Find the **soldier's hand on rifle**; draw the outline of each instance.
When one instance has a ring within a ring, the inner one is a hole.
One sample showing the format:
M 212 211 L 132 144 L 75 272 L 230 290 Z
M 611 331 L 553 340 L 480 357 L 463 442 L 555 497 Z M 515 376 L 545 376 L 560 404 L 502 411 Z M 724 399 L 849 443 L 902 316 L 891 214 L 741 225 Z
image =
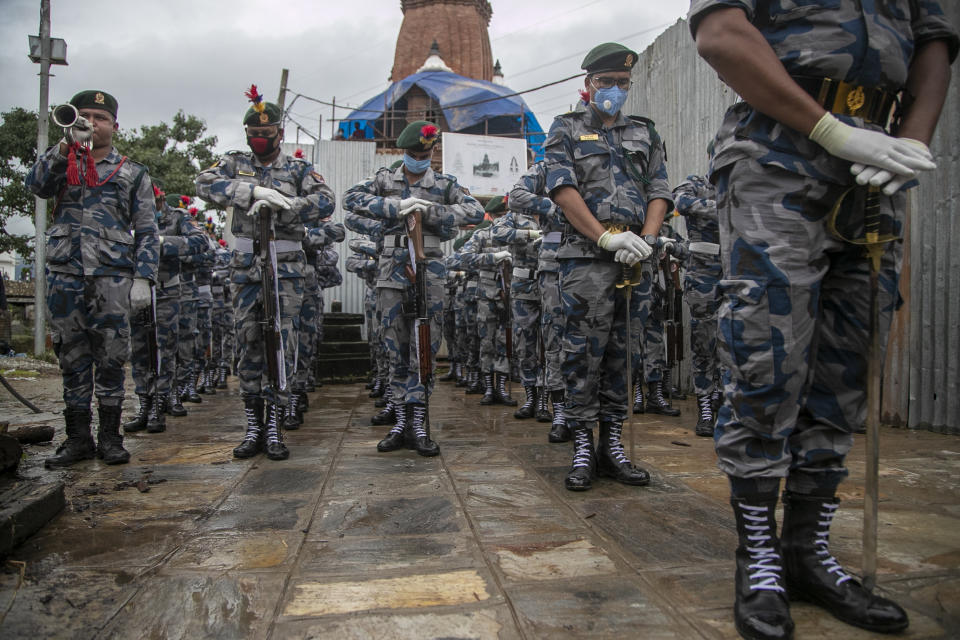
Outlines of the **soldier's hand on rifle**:
M 626 231 L 614 234 L 607 230 L 600 237 L 597 241 L 597 245 L 601 248 L 618 254 L 622 250 L 627 250 L 638 257 L 632 262 L 628 262 L 626 258 L 621 260 L 615 257 L 618 262 L 626 262 L 631 265 L 638 261 L 648 258 L 653 253 L 653 248 L 642 239 L 631 231 Z
M 266 187 L 256 186 L 253 189 L 253 199 L 258 201 L 261 200 L 266 201 L 270 206 L 288 210 L 291 208 L 292 204 L 289 198 L 285 196 L 278 191 Z
M 138 311 L 144 308 L 150 304 L 151 300 L 150 281 L 144 278 L 135 278 L 131 287 L 129 295 L 130 306 L 133 311 Z
M 520 230 L 524 232 L 524 237 L 529 240 L 537 240 L 543 236 L 543 232 L 538 229 L 529 229 L 527 230 Z
M 418 209 L 425 211 L 434 203 L 415 197 L 410 197 L 400 200 L 399 215 L 404 216 Z
M 510 251 L 504 250 L 498 251 L 493 253 L 494 258 L 497 263 L 503 262 L 503 261 L 512 259 L 512 255 Z
M 80 116 L 72 126 L 63 128 L 65 140 L 69 146 L 76 142 L 82 145 L 88 143 L 92 138 L 93 132 L 93 128 L 90 122 L 85 118 Z
M 917 172 L 935 169 L 936 165 L 926 145 L 905 139 L 892 137 L 884 133 L 850 126 L 842 122 L 830 113 L 826 113 L 811 131 L 808 137 L 823 147 L 832 155 L 852 162 L 851 172 L 857 175 L 863 171 L 863 167 L 872 167 L 910 178 L 915 177 Z
M 688 257 L 689 253 L 687 247 L 671 238 L 661 238 L 661 247 L 664 253 L 682 261 Z
M 614 258 L 616 262 L 623 263 L 632 266 L 642 259 L 630 249 L 620 249 L 615 252 Z

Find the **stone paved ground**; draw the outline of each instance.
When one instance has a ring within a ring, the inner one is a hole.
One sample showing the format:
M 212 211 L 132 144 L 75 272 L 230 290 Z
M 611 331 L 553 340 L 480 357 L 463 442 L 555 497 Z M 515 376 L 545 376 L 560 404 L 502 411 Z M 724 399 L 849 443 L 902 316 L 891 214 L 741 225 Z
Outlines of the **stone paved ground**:
M 30 446 L 21 475 L 28 481 L 59 476 L 67 481 L 68 508 L 8 558 L 0 577 L 0 635 L 4 638 L 655 638 L 732 638 L 732 580 L 735 531 L 724 479 L 715 468 L 711 441 L 692 436 L 693 402 L 681 401 L 686 418 L 635 417 L 638 458 L 654 473 L 652 486 L 634 489 L 601 479 L 589 493 L 571 493 L 562 488 L 572 445 L 548 445 L 545 424 L 515 420 L 503 407 L 483 407 L 448 384 L 440 384 L 431 414 L 442 455 L 428 460 L 406 450 L 381 455 L 374 446 L 387 429 L 367 426 L 373 406 L 361 384 L 326 386 L 313 395 L 304 427 L 287 435 L 292 454 L 288 461 L 234 460 L 230 453 L 242 433 L 242 411 L 232 387 L 191 407 L 190 417 L 170 420 L 166 434 L 128 436 L 131 464 L 115 468 L 88 461 L 67 472 L 46 472 L 41 463 L 53 447 Z M 880 542 L 880 587 L 910 609 L 909 638 L 949 638 L 960 633 L 960 439 L 930 433 L 883 429 Z M 861 440 L 850 458 L 851 479 L 842 488 L 843 503 L 833 529 L 832 550 L 848 568 L 858 568 L 864 467 Z M 796 638 L 870 638 L 802 604 L 795 604 Z

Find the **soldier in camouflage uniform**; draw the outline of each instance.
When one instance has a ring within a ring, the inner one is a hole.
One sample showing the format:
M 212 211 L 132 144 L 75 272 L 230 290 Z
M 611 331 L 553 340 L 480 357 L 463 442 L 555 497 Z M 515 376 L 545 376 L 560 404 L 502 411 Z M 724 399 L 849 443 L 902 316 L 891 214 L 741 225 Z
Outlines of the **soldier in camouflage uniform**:
M 212 375 L 214 367 L 213 362 L 213 309 L 214 305 L 213 286 L 213 274 L 215 266 L 217 245 L 214 238 L 210 235 L 213 227 L 212 218 L 208 218 L 204 227 L 207 247 L 203 254 L 203 264 L 199 266 L 197 274 L 198 296 L 197 318 L 198 336 L 196 347 L 194 365 L 195 374 L 194 381 L 194 389 L 199 394 L 216 394 L 215 379 Z
M 45 151 L 27 173 L 24 185 L 40 198 L 56 198 L 47 235 L 46 256 L 47 306 L 53 344 L 63 378 L 64 416 L 67 439 L 44 464 L 53 469 L 98 456 L 108 464 L 128 463 L 129 456 L 120 433 L 122 404 L 124 397 L 124 365 L 127 358 L 129 333 L 128 312 L 137 312 L 151 303 L 151 286 L 156 282 L 159 253 L 153 187 L 145 167 L 116 152 L 111 139 L 117 128 L 117 100 L 103 91 L 82 91 L 69 100 L 80 114 L 76 125 L 64 129 L 65 139 Z M 97 394 L 99 423 L 96 447 L 91 434 L 91 407 L 93 394 Z
M 506 387 L 509 374 L 509 361 L 506 348 L 506 330 L 511 314 L 505 304 L 501 269 L 510 269 L 511 252 L 494 243 L 491 227 L 476 228 L 461 249 L 460 265 L 478 270 L 477 303 L 477 332 L 479 341 L 480 367 L 484 385 L 484 394 L 480 401 L 482 405 L 501 404 L 514 407 L 517 403 L 509 394 Z M 494 221 L 508 211 L 503 197 L 497 196 L 489 200 L 484 210 Z
M 843 463 L 866 413 L 866 371 L 871 322 L 871 266 L 861 246 L 840 239 L 830 231 L 831 210 L 840 202 L 840 226 L 864 226 L 864 220 L 886 222 L 894 236 L 903 228 L 907 187 L 919 172 L 936 168 L 928 149 L 946 94 L 950 63 L 956 56 L 960 39 L 936 0 L 893 0 L 876 4 L 849 0 L 796 6 L 743 0 L 693 0 L 688 18 L 699 52 L 744 101 L 730 107 L 716 136 L 710 178 L 716 186 L 723 274 L 718 325 L 725 394 L 714 437 L 720 466 L 729 478 L 740 543 L 737 553 L 735 623 L 742 636 L 753 638 L 789 637 L 793 630 L 787 595 L 810 600 L 845 622 L 874 631 L 897 632 L 909 626 L 908 616 L 897 604 L 865 589 L 835 561 L 828 549 L 830 523 L 838 506 L 835 490 L 847 473 Z M 878 261 L 879 343 L 885 345 L 897 297 L 897 283 L 904 244 L 887 242 Z M 780 483 L 785 476 L 784 521 L 779 539 L 774 515 Z M 854 198 L 869 184 L 878 207 L 868 212 Z M 900 90 L 908 91 L 894 122 L 887 122 Z
M 181 417 L 188 414 L 182 402 L 198 403 L 202 401 L 195 388 L 196 377 L 199 372 L 196 369 L 196 352 L 199 333 L 198 322 L 199 294 L 198 271 L 211 259 L 207 256 L 208 246 L 205 246 L 203 251 L 186 255 L 181 258 L 180 277 L 180 304 L 176 374 L 177 394 L 168 408 L 170 415 Z M 200 226 L 196 218 L 198 211 L 196 207 L 189 207 L 192 201 L 189 196 L 176 194 L 167 194 L 167 204 L 189 212 L 191 224 L 200 230 Z
M 541 384 L 541 397 L 545 403 L 548 392 L 553 411 L 551 430 L 548 435 L 548 441 L 554 443 L 568 442 L 572 436 L 566 424 L 563 408 L 564 398 L 564 384 L 560 369 L 562 356 L 561 341 L 563 330 L 563 320 L 558 279 L 559 264 L 556 258 L 562 235 L 562 213 L 546 194 L 547 165 L 543 160 L 534 164 L 521 178 L 509 194 L 508 205 L 512 211 L 538 216 L 543 234 L 539 250 L 537 267 L 541 309 L 540 328 L 542 347 Z
M 499 217 L 491 227 L 493 244 L 510 250 L 512 263 L 510 300 L 512 305 L 510 316 L 512 323 L 514 356 L 518 363 L 521 383 L 524 389 L 525 401 L 513 415 L 518 419 L 527 419 L 535 416 L 544 395 L 542 387 L 538 387 L 539 357 L 540 295 L 537 278 L 537 268 L 540 244 L 543 235 L 537 214 L 509 210 Z M 509 198 L 504 198 L 504 205 L 508 206 Z
M 444 382 L 456 381 L 458 370 L 462 367 L 461 362 L 462 358 L 460 348 L 456 341 L 456 329 L 457 297 L 461 288 L 462 276 L 460 271 L 447 268 L 446 274 L 444 297 L 443 334 L 447 349 L 449 366 L 448 372 L 437 380 Z
M 615 288 L 627 266 L 651 256 L 664 215 L 672 208 L 672 196 L 668 186 L 664 147 L 650 120 L 624 116 L 620 111 L 631 83 L 630 72 L 637 54 L 619 44 L 609 43 L 593 48 L 584 59 L 585 87 L 591 101 L 585 110 L 557 116 L 546 141 L 547 183 L 551 199 L 561 208 L 566 221 L 559 250 L 561 301 L 565 321 L 562 371 L 565 382 L 565 416 L 576 443 L 572 467 L 565 480 L 567 490 L 589 490 L 596 472 L 626 484 L 643 485 L 649 483 L 649 472 L 633 466 L 623 449 L 621 437 L 629 384 L 626 375 L 627 346 L 625 298 Z M 599 422 L 599 445 L 594 449 L 593 424 Z
M 283 135 L 281 109 L 276 104 L 264 102 L 254 86 L 248 93 L 253 104 L 244 115 L 243 120 L 251 152 L 231 151 L 197 177 L 197 196 L 225 209 L 235 240 L 230 268 L 231 290 L 238 338 L 240 386 L 247 424 L 244 440 L 234 451 L 234 456 L 241 458 L 251 457 L 263 449 L 269 459 L 282 460 L 290 456 L 281 433 L 289 397 L 289 382 L 293 379 L 297 350 L 297 329 L 302 301 L 305 259 L 302 247 L 304 228 L 317 226 L 321 218 L 330 216 L 334 209 L 334 194 L 309 162 L 282 153 L 280 147 Z M 281 327 L 287 388 L 277 388 L 264 380 L 266 360 L 260 322 L 264 313 L 261 264 L 259 256 L 253 252 L 258 220 L 248 212 L 257 201 L 265 201 L 273 211 L 279 287 Z
M 131 322 L 131 369 L 140 403 L 138 415 L 123 424 L 125 433 L 146 430 L 152 434 L 165 431 L 165 415 L 171 400 L 171 394 L 177 395 L 173 389 L 179 329 L 180 289 L 179 278 L 181 257 L 205 251 L 206 243 L 202 233 L 192 222 L 186 210 L 168 206 L 163 192 L 155 187 L 160 256 L 157 283 L 155 287 L 157 339 L 160 356 L 160 374 L 155 383 L 148 348 L 148 326 L 134 318 Z
M 217 242 L 213 272 L 212 289 L 214 303 L 212 316 L 213 328 L 213 338 L 212 357 L 216 374 L 216 389 L 227 389 L 227 378 L 232 368 L 235 341 L 233 327 L 233 320 L 232 301 L 230 297 L 229 276 L 230 251 L 226 247 L 226 241 L 220 237 Z
M 376 280 L 378 271 L 377 264 L 379 255 L 376 243 L 371 240 L 363 238 L 353 238 L 348 245 L 352 253 L 346 258 L 345 267 L 348 272 L 355 273 L 366 285 L 364 300 L 365 332 L 371 356 L 371 367 L 374 383 L 371 387 L 371 395 L 378 391 L 377 382 L 382 389 L 383 381 L 388 378 L 388 370 L 379 371 L 379 360 L 377 352 L 380 344 L 379 333 L 379 324 L 376 320 Z
M 346 191 L 343 207 L 356 214 L 378 220 L 383 224 L 384 244 L 378 280 L 378 302 L 383 322 L 384 340 L 390 357 L 392 397 L 395 404 L 396 424 L 378 446 L 379 451 L 391 451 L 404 446 L 406 425 L 409 416 L 409 433 L 417 453 L 428 456 L 437 455 L 440 447 L 431 439 L 426 412 L 426 402 L 432 390 L 432 379 L 420 380 L 417 353 L 417 335 L 411 314 L 416 292 L 405 272 L 411 262 L 406 231 L 406 216 L 416 210 L 422 211 L 424 247 L 428 258 L 426 302 L 429 310 L 431 359 L 435 359 L 442 338 L 443 282 L 446 275 L 439 242 L 455 237 L 459 225 L 479 222 L 483 215 L 479 203 L 449 175 L 436 173 L 429 167 L 433 146 L 440 136 L 436 126 L 424 121 L 409 123 L 397 140 L 397 147 L 404 150 L 404 166 L 396 169 L 382 168 L 373 176 Z
M 720 397 L 719 368 L 717 357 L 717 311 L 721 301 L 718 285 L 722 276 L 715 188 L 705 177 L 691 175 L 674 189 L 674 198 L 677 211 L 686 218 L 689 254 L 684 280 L 684 297 L 690 309 L 690 344 L 692 352 L 693 382 L 698 404 L 699 416 L 694 429 L 697 436 L 713 437 L 716 407 Z
M 481 376 L 480 341 L 478 315 L 479 287 L 480 270 L 476 267 L 466 264 L 463 259 L 463 248 L 474 232 L 490 226 L 491 221 L 486 219 L 480 224 L 461 235 L 454 243 L 454 254 L 448 257 L 448 267 L 465 272 L 462 296 L 463 300 L 463 309 L 460 324 L 465 353 L 466 381 L 466 395 L 476 395 L 485 393 L 484 382 Z

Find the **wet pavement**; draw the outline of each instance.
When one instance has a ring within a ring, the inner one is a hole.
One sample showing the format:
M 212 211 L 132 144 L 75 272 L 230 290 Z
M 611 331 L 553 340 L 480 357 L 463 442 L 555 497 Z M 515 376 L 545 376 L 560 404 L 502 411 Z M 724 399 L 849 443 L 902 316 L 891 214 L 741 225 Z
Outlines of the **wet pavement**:
M 431 410 L 434 434 L 442 455 L 426 459 L 409 450 L 378 454 L 374 446 L 389 428 L 368 426 L 374 408 L 362 384 L 324 386 L 312 395 L 303 428 L 287 434 L 289 461 L 235 460 L 230 453 L 243 434 L 242 408 L 231 378 L 230 389 L 190 406 L 187 418 L 168 418 L 167 433 L 128 435 L 131 464 L 114 467 L 86 461 L 65 472 L 46 472 L 41 463 L 54 447 L 30 446 L 21 473 L 24 478 L 66 480 L 67 509 L 7 558 L 0 581 L 0 635 L 4 638 L 612 638 L 736 638 L 732 617 L 735 529 L 725 479 L 716 468 L 711 440 L 693 436 L 693 400 L 678 401 L 685 417 L 634 416 L 638 460 L 653 473 L 650 487 L 626 487 L 601 478 L 590 492 L 572 493 L 562 488 L 573 445 L 547 443 L 548 424 L 515 420 L 507 407 L 483 407 L 447 382 L 439 384 Z M 882 433 L 879 588 L 908 608 L 912 622 L 905 638 L 947 638 L 960 636 L 960 438 L 885 428 Z M 840 487 L 843 500 L 832 530 L 832 552 L 852 571 L 859 567 L 864 462 L 860 438 L 849 460 L 850 480 Z M 797 638 L 866 638 L 872 635 L 840 623 L 808 604 L 793 605 Z

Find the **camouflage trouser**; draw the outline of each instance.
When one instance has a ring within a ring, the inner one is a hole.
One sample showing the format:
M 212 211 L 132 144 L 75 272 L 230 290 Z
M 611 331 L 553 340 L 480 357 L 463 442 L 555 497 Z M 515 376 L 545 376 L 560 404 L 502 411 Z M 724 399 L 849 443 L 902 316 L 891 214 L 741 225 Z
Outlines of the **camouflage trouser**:
M 157 381 L 157 391 L 161 396 L 171 393 L 173 377 L 175 372 L 179 325 L 178 320 L 180 304 L 179 285 L 175 285 L 166 289 L 158 288 L 156 297 L 157 335 L 160 354 L 160 374 Z M 149 359 L 146 329 L 132 316 L 131 321 L 131 366 L 137 395 L 152 393 L 153 372 Z
M 463 346 L 466 360 L 465 365 L 472 370 L 480 370 L 480 350 L 477 297 L 475 293 L 471 295 L 465 293 L 463 307 L 461 315 L 461 325 L 463 329 Z
M 480 344 L 480 367 L 483 372 L 497 372 L 505 374 L 509 372 L 509 365 L 506 352 L 506 340 L 504 320 L 507 316 L 499 289 L 490 287 L 480 286 L 478 290 L 477 313 L 478 336 Z
M 120 276 L 86 277 L 48 271 L 46 300 L 50 330 L 55 353 L 58 357 L 63 381 L 63 399 L 67 407 L 89 407 L 95 393 L 101 406 L 121 406 L 124 396 L 124 365 L 127 359 L 130 333 L 128 320 L 129 294 L 133 279 Z
M 310 271 L 304 280 L 304 293 L 299 316 L 299 326 L 297 368 L 292 387 L 292 391 L 303 392 L 306 388 L 317 343 L 317 315 L 320 290 L 314 273 L 311 278 Z
M 565 413 L 567 420 L 590 424 L 602 419 L 621 420 L 626 418 L 627 389 L 626 374 L 627 340 L 625 321 L 625 295 L 615 287 L 621 273 L 621 267 L 618 263 L 589 259 L 560 259 L 560 292 L 564 323 L 562 342 L 563 357 L 561 369 L 565 384 Z M 631 314 L 631 324 L 639 326 L 639 319 Z
M 664 346 L 662 313 L 658 313 L 659 299 L 654 281 L 654 263 L 645 260 L 641 265 L 641 281 L 631 289 L 631 331 L 632 375 L 635 381 L 657 382 L 663 379 L 663 372 L 666 367 Z
M 213 325 L 212 318 L 212 300 L 201 295 L 197 308 L 197 321 L 198 337 L 195 350 L 195 359 L 198 364 L 196 373 L 200 373 L 204 366 L 209 365 L 208 357 L 212 355 L 212 345 L 213 341 L 212 336 Z
M 714 391 L 715 383 L 719 378 L 717 354 L 717 313 L 720 303 L 720 298 L 718 285 L 723 271 L 718 257 L 693 253 L 688 260 L 684 283 L 684 297 L 690 309 L 690 344 L 692 352 L 693 385 L 696 395 L 709 395 Z
M 513 299 L 513 340 L 514 356 L 518 365 L 521 383 L 524 387 L 537 386 L 538 382 L 540 341 L 539 327 L 540 323 L 540 299 L 533 300 L 525 299 Z
M 389 368 L 387 356 L 382 344 L 381 327 L 377 310 L 377 290 L 368 288 L 364 297 L 364 308 L 366 320 L 367 339 L 371 356 L 371 368 L 373 372 L 373 377 L 385 379 L 389 378 Z
M 539 289 L 541 293 L 541 333 L 543 340 L 545 366 L 543 367 L 539 384 L 550 391 L 561 390 L 565 387 L 560 369 L 562 354 L 563 316 L 560 299 L 558 272 L 542 271 L 539 274 Z
M 865 390 L 870 319 L 870 270 L 862 248 L 835 239 L 827 232 L 826 218 L 845 187 L 741 160 L 718 173 L 717 194 L 723 273 L 718 324 L 719 354 L 723 371 L 725 403 L 720 411 L 715 440 L 721 470 L 738 478 L 774 478 L 788 476 L 788 489 L 808 494 L 814 487 L 833 488 L 845 477 L 844 459 L 852 444 L 852 430 L 863 425 L 866 413 Z M 894 242 L 885 248 L 880 273 L 880 344 L 885 345 L 898 296 L 897 287 L 903 242 Z M 905 199 L 903 191 L 892 198 L 881 197 L 880 212 L 902 223 Z
M 212 362 L 218 366 L 232 370 L 235 341 L 233 327 L 233 315 L 232 306 L 228 303 L 215 303 L 212 312 L 213 333 Z
M 262 286 L 260 282 L 230 283 L 234 306 L 235 330 L 238 337 L 239 360 L 238 371 L 241 394 L 245 396 L 261 396 L 266 402 L 287 406 L 290 388 L 297 360 L 300 309 L 303 296 L 303 278 L 279 278 L 279 296 L 281 316 L 281 332 L 284 348 L 284 362 L 287 387 L 281 390 L 272 388 L 267 381 L 265 351 L 262 331 L 263 309 Z
M 448 289 L 445 294 L 443 320 L 443 336 L 446 343 L 448 355 L 448 359 L 452 365 L 460 360 L 459 347 L 456 341 L 456 308 L 457 304 L 456 300 L 457 296 Z
M 194 363 L 199 332 L 198 325 L 198 298 L 196 282 L 181 282 L 180 288 L 181 292 L 179 321 L 177 361 L 175 379 L 177 387 L 185 387 L 197 372 Z
M 394 402 L 425 404 L 432 391 L 435 376 L 431 376 L 427 387 L 419 380 L 419 366 L 414 315 L 404 313 L 405 308 L 413 312 L 415 297 L 413 285 L 404 289 L 378 288 L 378 310 L 383 321 L 383 340 L 389 359 L 391 394 Z M 427 280 L 427 302 L 430 331 L 431 362 L 435 363 L 436 354 L 442 341 L 443 290 L 442 270 L 440 275 L 433 273 Z

